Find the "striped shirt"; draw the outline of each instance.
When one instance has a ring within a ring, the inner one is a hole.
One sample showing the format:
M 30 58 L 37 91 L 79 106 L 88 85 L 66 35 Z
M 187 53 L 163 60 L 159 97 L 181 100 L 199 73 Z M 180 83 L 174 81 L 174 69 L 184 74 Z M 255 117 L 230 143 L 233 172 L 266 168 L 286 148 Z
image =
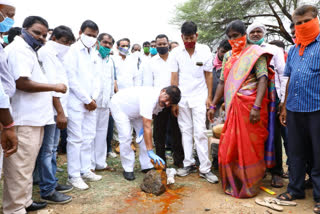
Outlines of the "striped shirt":
M 315 40 L 305 48 L 304 54 L 301 57 L 299 54 L 299 47 L 293 46 L 289 52 L 284 75 L 290 77 L 287 102 L 286 106 L 289 111 L 298 112 L 312 112 L 320 110 L 320 33 Z

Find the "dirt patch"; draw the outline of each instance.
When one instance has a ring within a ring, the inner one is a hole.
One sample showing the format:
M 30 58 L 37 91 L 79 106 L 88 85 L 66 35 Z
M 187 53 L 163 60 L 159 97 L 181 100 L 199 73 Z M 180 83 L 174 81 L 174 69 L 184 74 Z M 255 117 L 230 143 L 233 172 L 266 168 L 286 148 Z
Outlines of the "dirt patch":
M 90 183 L 90 190 L 83 191 L 73 190 L 69 195 L 73 196 L 73 201 L 65 205 L 50 205 L 38 214 L 76 214 L 84 213 L 88 214 L 123 213 L 165 214 L 172 213 L 183 213 L 192 214 L 196 213 L 229 214 L 263 214 L 268 209 L 255 204 L 254 199 L 238 199 L 228 196 L 222 191 L 221 184 L 211 184 L 199 177 L 197 172 L 185 177 L 175 177 L 176 183 L 170 186 L 167 191 L 160 196 L 156 196 L 142 192 L 139 187 L 143 179 L 144 173 L 140 172 L 140 167 L 138 161 L 136 163 L 135 172 L 136 180 L 132 181 L 125 180 L 122 175 L 122 169 L 119 157 L 115 158 L 108 158 L 108 164 L 116 168 L 117 172 L 105 172 L 97 173 L 103 176 L 102 181 Z M 297 200 L 297 207 L 284 207 L 284 213 L 295 213 L 300 214 L 311 213 L 314 205 L 312 198 L 312 190 L 306 190 L 306 200 Z M 65 183 L 67 179 L 67 175 L 66 156 L 59 156 L 58 161 L 58 165 L 65 171 L 57 174 L 60 183 Z M 271 176 L 267 176 L 263 182 L 264 186 L 274 191 L 278 194 L 284 192 L 286 188 L 277 189 L 270 187 Z M 33 198 L 39 201 L 39 190 L 38 186 L 34 186 L 34 193 Z M 261 191 L 257 197 L 261 198 L 271 196 L 267 193 Z M 0 193 L 2 196 L 2 181 L 0 187 Z M 269 209 L 273 214 L 278 212 Z

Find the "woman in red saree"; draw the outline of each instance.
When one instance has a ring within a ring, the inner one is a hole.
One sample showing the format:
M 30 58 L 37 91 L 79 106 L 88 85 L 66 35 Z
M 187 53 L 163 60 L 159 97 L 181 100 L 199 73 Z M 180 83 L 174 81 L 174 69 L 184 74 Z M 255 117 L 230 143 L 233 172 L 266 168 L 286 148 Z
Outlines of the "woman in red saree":
M 248 44 L 245 31 L 245 25 L 240 20 L 236 20 L 228 25 L 226 33 L 230 40 L 229 41 L 232 47 L 232 51 L 227 53 L 224 58 L 221 77 L 218 85 L 217 90 L 208 114 L 208 119 L 213 122 L 213 115 L 216 109 L 216 104 L 224 94 L 226 113 L 226 121 L 220 139 L 218 158 L 219 158 L 219 169 L 223 188 L 226 193 L 238 198 L 246 198 L 255 196 L 258 192 L 266 168 L 265 155 L 265 143 L 268 138 L 268 122 L 270 107 L 270 100 L 268 96 L 272 90 L 268 92 L 268 81 L 272 83 L 273 72 L 268 70 L 268 62 L 271 55 L 262 50 L 259 46 Z

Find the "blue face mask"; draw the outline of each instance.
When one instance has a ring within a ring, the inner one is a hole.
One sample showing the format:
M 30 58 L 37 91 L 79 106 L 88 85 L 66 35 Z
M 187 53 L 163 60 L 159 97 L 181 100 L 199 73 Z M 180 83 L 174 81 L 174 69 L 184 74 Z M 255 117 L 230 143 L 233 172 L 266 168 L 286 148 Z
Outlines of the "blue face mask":
M 99 50 L 98 50 L 100 54 L 103 59 L 110 55 L 110 53 L 111 49 L 107 48 L 108 47 L 101 46 L 100 42 L 98 42 L 99 46 Z
M 150 47 L 150 51 L 151 55 L 156 55 L 158 53 L 156 48 L 154 48 Z
M 32 47 L 33 50 L 36 51 L 40 49 L 44 44 L 44 43 L 38 40 L 37 40 L 24 29 L 22 29 L 21 32 L 22 35 L 27 44 Z
M 9 29 L 13 26 L 14 22 L 14 20 L 8 17 L 7 17 L 1 22 L 0 23 L 0 32 L 5 32 L 9 31 Z

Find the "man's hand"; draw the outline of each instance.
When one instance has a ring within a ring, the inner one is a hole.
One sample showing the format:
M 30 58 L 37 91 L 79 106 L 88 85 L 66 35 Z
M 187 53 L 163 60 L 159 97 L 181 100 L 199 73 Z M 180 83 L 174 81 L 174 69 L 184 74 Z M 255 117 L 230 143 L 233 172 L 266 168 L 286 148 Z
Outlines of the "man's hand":
M 212 104 L 212 98 L 210 97 L 208 97 L 206 101 L 206 108 L 209 109 Z
M 85 104 L 85 108 L 90 111 L 94 111 L 97 107 L 96 103 L 93 99 L 92 102 L 88 104 Z
M 286 106 L 284 105 L 282 105 L 280 114 L 279 119 L 282 126 L 286 127 L 287 125 L 286 118 L 287 120 L 287 113 Z
M 215 109 L 209 109 L 207 113 L 208 120 L 211 122 L 209 123 L 213 123 L 214 121 L 214 115 L 216 111 Z
M 172 105 L 171 110 L 172 114 L 176 117 L 178 116 L 179 112 L 179 106 L 177 105 Z
M 55 87 L 54 91 L 62 93 L 66 93 L 67 91 L 67 86 L 65 84 L 61 83 L 57 84 L 55 84 Z
M 62 130 L 66 128 L 67 126 L 67 119 L 64 114 L 65 113 L 58 113 L 57 116 L 56 121 L 56 125 L 58 129 Z
M 162 168 L 166 168 L 164 167 L 165 165 L 165 164 L 164 160 L 154 153 L 153 150 L 148 150 L 148 152 L 147 152 L 149 157 L 154 165 L 155 165 L 155 168 L 159 168 L 159 166 Z
M 249 120 L 250 118 L 250 123 L 254 124 L 259 122 L 260 120 L 260 110 L 251 109 L 250 115 Z
M 12 127 L 7 129 L 3 129 L 2 133 L 1 134 L 1 144 L 4 152 L 4 156 L 7 157 L 8 157 L 16 152 L 18 148 L 18 140 L 16 135 L 14 126 Z

